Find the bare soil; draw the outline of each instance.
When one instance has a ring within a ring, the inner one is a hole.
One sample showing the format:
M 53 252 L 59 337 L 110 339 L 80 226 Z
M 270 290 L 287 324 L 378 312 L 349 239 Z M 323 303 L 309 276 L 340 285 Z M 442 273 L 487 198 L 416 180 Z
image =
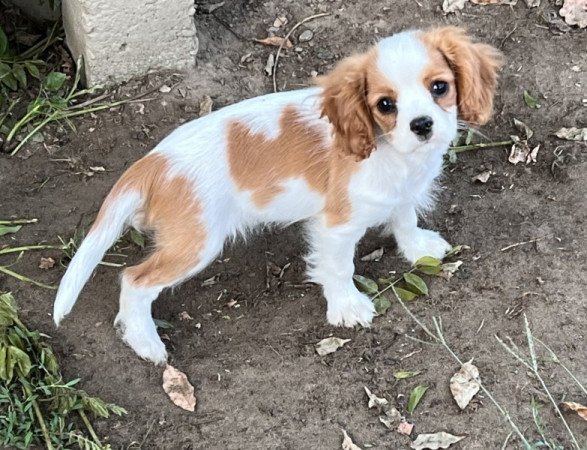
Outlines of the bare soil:
M 491 140 L 502 140 L 514 133 L 513 118 L 521 119 L 535 131 L 533 142 L 541 145 L 536 164 L 514 166 L 507 161 L 507 148 L 487 149 L 460 154 L 457 163 L 447 167 L 437 209 L 422 223 L 439 231 L 453 243 L 472 247 L 460 257 L 465 264 L 452 280 L 430 279 L 430 295 L 408 305 L 427 324 L 434 315 L 442 318 L 447 341 L 463 360 L 474 359 L 483 381 L 531 439 L 537 440 L 531 412 L 532 395 L 543 405 L 542 412 L 549 435 L 568 444 L 563 427 L 534 379 L 500 347 L 493 335 L 511 336 L 518 345 L 524 346 L 523 314 L 527 315 L 535 335 L 547 343 L 584 383 L 587 379 L 586 300 L 586 144 L 555 139 L 553 132 L 563 126 L 586 126 L 587 30 L 562 28 L 548 20 L 560 9 L 552 1 L 530 10 L 522 0 L 515 7 L 467 5 L 461 13 L 443 16 L 440 1 L 324 0 L 268 2 L 231 0 L 212 14 L 196 15 L 200 44 L 197 67 L 192 73 L 155 75 L 120 86 L 120 94 L 136 95 L 165 83 L 174 88 L 168 93 L 153 92 L 141 102 L 76 120 L 77 132 L 55 133 L 57 141 L 28 145 L 16 157 L 0 156 L 1 216 L 38 218 L 40 223 L 24 227 L 17 235 L 1 237 L 0 244 L 57 243 L 57 236 L 68 237 L 88 228 L 108 190 L 125 169 L 181 123 L 197 117 L 202 96 L 210 95 L 216 108 L 272 90 L 271 79 L 262 72 L 272 49 L 252 41 L 265 37 L 276 16 L 284 12 L 289 20 L 286 30 L 305 17 L 326 11 L 332 15 L 306 23 L 293 36 L 295 49 L 284 51 L 277 76 L 279 89 L 291 89 L 311 84 L 311 72 L 323 73 L 344 56 L 363 49 L 382 36 L 405 29 L 445 24 L 464 25 L 480 39 L 501 48 L 507 57 L 497 97 L 495 119 L 482 130 Z M 489 399 L 480 394 L 464 412 L 452 401 L 448 382 L 459 366 L 441 347 L 424 345 L 407 337 L 426 337 L 396 304 L 369 329 L 338 329 L 325 325 L 325 303 L 317 286 L 304 284 L 304 246 L 298 226 L 285 229 L 269 230 L 226 249 L 221 260 L 175 290 L 164 293 L 154 305 L 154 316 L 175 326 L 161 331 L 170 353 L 170 363 L 186 373 L 196 388 L 198 402 L 195 414 L 174 407 L 161 388 L 162 369 L 141 360 L 120 341 L 111 325 L 117 310 L 119 268 L 100 267 L 84 291 L 70 318 L 56 331 L 50 317 L 54 292 L 1 277 L 0 290 L 13 290 L 27 324 L 50 335 L 68 378 L 81 377 L 83 389 L 128 409 L 128 416 L 96 423 L 97 431 L 115 447 L 187 449 L 340 449 L 343 427 L 362 448 L 408 449 L 411 438 L 386 429 L 367 405 L 364 386 L 389 400 L 404 413 L 408 394 L 419 383 L 430 388 L 409 421 L 415 424 L 414 434 L 443 430 L 466 437 L 455 449 L 500 449 L 511 430 Z M 357 262 L 355 272 L 375 279 L 409 267 L 395 252 L 394 240 L 370 233 L 357 248 L 359 257 L 381 246 L 386 251 L 380 262 Z M 541 357 L 543 372 L 555 398 L 587 402 L 558 367 Z M 58 265 L 48 271 L 37 268 L 40 256 L 60 257 L 59 251 L 26 254 L 14 269 L 47 283 L 57 283 L 65 269 Z M 319 358 L 313 344 L 329 335 L 352 339 L 343 349 Z M 577 436 L 587 439 L 587 421 L 566 416 Z M 521 96 L 525 88 L 541 101 L 541 109 L 528 109 Z M 396 382 L 392 374 L 400 369 L 422 371 L 416 378 Z M 128 247 L 123 262 L 131 264 L 145 254 L 135 247 Z M 470 179 L 486 168 L 494 173 L 485 185 Z M 296 42 L 306 28 L 315 32 L 310 42 Z M 279 281 L 272 268 L 291 264 Z M 107 170 L 90 176 L 83 174 L 97 165 Z M 203 288 L 202 281 L 217 275 L 217 283 Z M 501 252 L 508 244 L 533 241 Z M 521 448 L 514 437 L 505 448 Z M 194 320 L 179 319 L 185 310 Z

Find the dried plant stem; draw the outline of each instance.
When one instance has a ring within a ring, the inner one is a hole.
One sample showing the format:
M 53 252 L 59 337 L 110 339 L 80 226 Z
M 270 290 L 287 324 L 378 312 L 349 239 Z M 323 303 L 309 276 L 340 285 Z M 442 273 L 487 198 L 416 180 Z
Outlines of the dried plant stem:
M 57 288 L 54 286 L 48 285 L 41 283 L 9 269 L 5 266 L 0 266 L 0 272 L 17 279 L 21 281 L 31 283 L 37 286 L 42 287 L 48 289 L 54 290 Z
M 24 219 L 4 220 L 0 220 L 0 225 L 9 225 L 7 226 L 19 225 L 30 224 L 39 222 L 38 221 L 38 219 L 34 218 L 32 219 Z
M 487 148 L 506 146 L 512 145 L 514 142 L 510 140 L 506 141 L 501 141 L 484 143 L 480 143 L 467 145 L 450 147 L 449 149 L 457 153 L 478 149 Z
M 11 247 L 7 247 L 0 250 L 0 255 L 8 254 L 12 253 L 37 250 L 56 249 L 63 250 L 64 246 L 44 245 L 30 245 L 32 246 Z
M 46 446 L 47 450 L 53 450 L 54 448 L 52 445 L 48 430 L 44 419 L 42 413 L 36 400 L 33 396 L 31 388 L 27 380 L 21 377 L 19 381 L 20 381 L 26 394 L 31 400 L 32 406 L 42 431 Z
M 102 447 L 102 445 L 91 424 L 86 414 L 83 410 L 84 409 L 78 409 L 78 412 L 88 431 L 90 435 L 96 444 Z
M 539 338 L 534 337 L 535 340 L 540 344 L 549 352 L 555 363 L 560 365 L 574 382 L 578 385 L 585 395 L 587 395 L 587 389 L 576 377 L 559 359 L 557 355 L 543 342 Z
M 456 361 L 462 366 L 464 364 L 459 357 L 448 344 L 445 339 L 442 330 L 442 322 L 440 318 L 433 317 L 436 333 L 434 333 L 421 321 L 412 313 L 394 291 L 394 297 L 396 300 L 404 310 L 424 332 L 436 342 L 442 345 L 452 357 Z M 522 442 L 526 448 L 531 448 L 531 444 L 527 440 L 521 431 L 511 417 L 508 411 L 500 405 L 493 395 L 485 387 L 482 383 L 479 383 L 479 387 L 483 392 L 491 401 L 502 415 Z
M 278 64 L 279 58 L 284 45 L 288 40 L 292 33 L 303 24 L 309 21 L 322 17 L 331 15 L 329 13 L 323 13 L 319 14 L 313 15 L 304 19 L 292 27 L 292 29 L 288 32 L 278 48 L 272 70 L 273 90 L 277 93 L 277 88 L 276 75 Z

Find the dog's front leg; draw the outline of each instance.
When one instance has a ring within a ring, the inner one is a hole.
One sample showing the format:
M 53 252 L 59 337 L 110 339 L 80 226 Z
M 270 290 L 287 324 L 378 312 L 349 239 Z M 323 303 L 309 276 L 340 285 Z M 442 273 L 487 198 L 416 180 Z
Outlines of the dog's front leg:
M 308 233 L 310 244 L 310 253 L 306 260 L 308 264 L 308 274 L 311 280 L 322 285 L 324 294 L 327 301 L 327 320 L 331 325 L 351 327 L 355 325 L 369 326 L 375 314 L 375 310 L 372 302 L 367 296 L 358 291 L 353 282 L 354 266 L 353 259 L 357 243 L 365 232 L 365 228 L 346 225 L 329 227 L 320 220 L 316 220 L 308 226 Z
M 452 246 L 437 232 L 420 228 L 416 225 L 418 220 L 416 211 L 413 206 L 400 206 L 393 211 L 389 224 L 384 231 L 391 231 L 394 235 L 400 251 L 409 262 L 413 264 L 420 258 L 424 256 L 431 256 L 440 259 L 442 259 Z

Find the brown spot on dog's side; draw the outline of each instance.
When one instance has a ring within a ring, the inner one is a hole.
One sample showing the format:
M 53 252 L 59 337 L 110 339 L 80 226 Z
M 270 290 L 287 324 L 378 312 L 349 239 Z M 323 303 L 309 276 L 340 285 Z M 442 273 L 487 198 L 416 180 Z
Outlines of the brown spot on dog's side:
M 436 103 L 445 110 L 457 105 L 457 89 L 455 81 L 455 77 L 447 61 L 441 52 L 437 49 L 427 46 L 430 62 L 424 70 L 421 77 L 422 83 L 427 89 L 431 89 L 434 82 L 437 81 L 443 81 L 449 84 L 448 92 L 443 96 L 435 98 Z
M 469 123 L 482 125 L 486 123 L 492 115 L 493 99 L 497 83 L 498 71 L 502 65 L 503 57 L 500 51 L 490 45 L 473 42 L 463 29 L 456 27 L 448 26 L 430 30 L 420 34 L 421 41 L 429 48 L 440 51 L 449 64 L 456 77 L 456 81 L 459 115 L 464 120 Z
M 274 139 L 268 139 L 261 133 L 253 134 L 246 125 L 240 122 L 232 122 L 228 127 L 228 152 L 231 175 L 240 190 L 251 191 L 253 203 L 261 208 L 269 204 L 274 197 L 283 191 L 282 183 L 288 179 L 303 178 L 311 189 L 324 194 L 328 183 L 328 170 L 329 148 L 322 130 L 311 127 L 300 119 L 299 114 L 292 106 L 284 110 L 279 120 L 280 134 Z
M 129 192 L 137 192 L 142 200 L 142 207 L 134 214 L 141 228 L 153 234 L 155 242 L 155 251 L 141 264 L 128 268 L 123 272 L 130 282 L 136 285 L 145 286 L 169 285 L 181 280 L 196 265 L 205 243 L 206 235 L 205 227 L 201 220 L 201 207 L 194 193 L 191 181 L 181 176 L 169 177 L 168 160 L 163 154 L 151 153 L 134 163 L 121 177 L 114 186 L 104 202 L 91 230 L 100 226 L 107 216 L 108 210 L 119 196 Z
M 239 190 L 250 191 L 253 202 L 260 208 L 266 207 L 276 196 L 283 192 L 283 183 L 289 179 L 300 178 L 304 179 L 310 188 L 324 197 L 325 201 L 324 211 L 328 223 L 333 225 L 344 223 L 350 218 L 351 206 L 348 194 L 348 185 L 352 172 L 359 166 L 353 156 L 337 151 L 325 136 L 323 130 L 313 127 L 303 120 L 294 107 L 288 107 L 283 112 L 279 120 L 280 132 L 276 138 L 269 139 L 261 133 L 254 133 L 242 122 L 232 122 L 228 127 L 228 153 L 231 175 Z

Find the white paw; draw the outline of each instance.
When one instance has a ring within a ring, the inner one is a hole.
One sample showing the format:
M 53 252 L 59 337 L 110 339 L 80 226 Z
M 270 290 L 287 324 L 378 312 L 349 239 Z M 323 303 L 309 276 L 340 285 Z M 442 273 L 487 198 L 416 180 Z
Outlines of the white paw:
M 430 230 L 418 229 L 417 233 L 415 233 L 413 237 L 409 242 L 400 244 L 400 250 L 408 261 L 413 264 L 422 257 L 426 256 L 430 256 L 441 260 L 452 247 L 449 243 L 440 236 L 439 233 Z
M 327 320 L 331 325 L 338 326 L 352 327 L 356 325 L 360 325 L 365 327 L 369 327 L 376 312 L 372 301 L 365 295 L 357 291 L 343 295 L 328 299 L 327 316 Z
M 115 326 L 117 326 L 121 332 L 123 341 L 133 349 L 137 355 L 158 365 L 164 365 L 167 361 L 167 354 L 165 346 L 157 333 L 155 324 L 151 321 L 149 323 L 145 321 L 133 321 L 132 319 L 124 320 L 118 316 L 115 321 Z

